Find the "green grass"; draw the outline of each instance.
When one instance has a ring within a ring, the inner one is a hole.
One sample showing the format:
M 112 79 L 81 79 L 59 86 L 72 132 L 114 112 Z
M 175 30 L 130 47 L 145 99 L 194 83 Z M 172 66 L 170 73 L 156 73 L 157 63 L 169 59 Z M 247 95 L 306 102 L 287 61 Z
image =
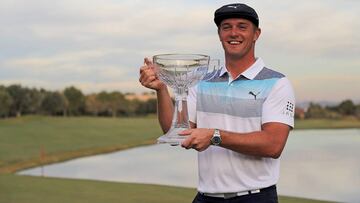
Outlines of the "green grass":
M 63 161 L 77 157 L 87 156 L 95 154 L 111 152 L 131 147 L 147 144 L 154 143 L 156 138 L 162 134 L 155 117 L 139 118 L 104 118 L 82 117 L 72 117 L 68 118 L 58 117 L 30 116 L 25 117 L 0 120 L 0 173 L 10 173 L 22 169 L 36 166 L 41 164 L 45 164 Z M 360 128 L 360 120 L 320 120 L 313 120 L 297 120 L 295 129 L 330 128 Z M 40 154 L 46 154 L 42 157 Z
M 122 202 L 126 203 L 151 202 L 190 202 L 195 194 L 195 189 L 189 189 L 173 187 L 136 184 L 103 182 L 99 181 L 73 180 L 36 177 L 20 176 L 9 174 L 21 169 L 36 166 L 41 164 L 57 162 L 78 157 L 109 152 L 146 144 L 154 143 L 157 137 L 162 134 L 155 117 L 139 118 L 107 118 L 75 117 L 67 118 L 59 117 L 28 116 L 24 117 L 0 120 L 0 175 L 0 203 L 25 202 L 33 203 L 50 202 Z M 360 121 L 356 120 L 337 121 L 329 120 L 298 120 L 296 124 L 296 129 L 322 128 L 360 128 Z M 304 199 L 285 197 L 280 197 L 280 202 L 304 203 L 309 202 L 321 202 Z M 45 152 L 43 157 L 41 151 Z
M 84 180 L 76 180 L 52 178 L 47 178 L 24 176 L 17 176 L 10 174 L 6 175 L 0 175 L 0 203 L 59 203 L 70 203 L 74 202 L 79 203 L 129 203 L 182 203 L 191 202 L 196 193 L 196 189 L 142 184 L 117 183 L 111 182 L 94 181 Z M 280 197 L 279 201 L 282 203 L 325 203 L 325 201 L 318 201 L 306 199 L 286 197 Z
M 151 185 L 108 182 L 81 180 L 75 180 L 51 178 L 45 178 L 25 176 L 5 175 L 0 175 L 0 203 L 15 203 L 26 202 L 43 203 L 70 203 L 74 202 L 79 203 L 116 202 L 127 203 L 163 203 L 170 202 L 177 203 L 190 202 L 196 192 L 195 189 L 190 189 Z
M 4 173 L 13 172 L 20 169 L 31 167 L 44 163 L 58 162 L 77 157 L 109 152 L 146 144 L 154 143 L 156 139 L 162 133 L 155 118 L 102 118 L 80 117 L 72 117 L 70 118 L 56 117 L 28 116 L 26 117 L 0 120 L 0 173 Z M 45 155 L 40 159 L 41 150 Z

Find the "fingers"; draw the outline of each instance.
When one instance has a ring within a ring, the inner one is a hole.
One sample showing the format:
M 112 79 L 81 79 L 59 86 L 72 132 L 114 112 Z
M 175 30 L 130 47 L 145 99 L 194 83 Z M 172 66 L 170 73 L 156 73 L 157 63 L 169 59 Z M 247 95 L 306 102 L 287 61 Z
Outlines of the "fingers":
M 141 68 L 140 66 L 140 74 L 139 81 L 143 86 L 157 91 L 162 89 L 166 90 L 166 86 L 162 81 L 161 82 L 157 76 L 154 66 L 150 59 L 146 58 L 144 60 L 144 64 Z
M 190 149 L 192 148 L 199 151 L 199 147 L 198 149 L 199 144 L 197 138 L 196 140 L 196 136 L 191 135 L 192 130 L 191 129 L 182 131 L 181 132 L 177 134 L 184 136 L 188 136 L 181 144 L 182 147 L 186 149 Z
M 193 137 L 191 135 L 191 131 L 192 133 L 191 129 L 187 129 L 185 130 L 184 130 L 178 133 L 178 135 L 183 136 L 188 136 L 181 144 L 182 147 L 188 149 L 192 148 L 193 147 L 192 142 Z
M 140 74 L 139 81 L 143 86 L 154 89 L 154 85 L 158 85 L 158 80 L 155 71 L 149 65 L 145 65 L 140 68 Z M 144 62 L 151 65 L 151 62 L 147 59 L 145 59 Z
M 212 133 L 211 129 L 186 129 L 188 130 L 184 130 L 179 133 L 178 134 L 182 136 L 189 136 L 182 142 L 181 146 L 184 148 L 188 149 L 192 148 L 200 152 L 205 150 L 209 147 L 211 143 L 210 141 L 212 134 Z
M 144 57 L 144 64 L 146 64 L 148 66 L 152 66 L 153 64 L 150 59 L 146 57 L 145 59 Z
M 185 136 L 190 135 L 192 131 L 191 129 L 186 129 L 188 130 L 184 130 L 178 133 L 178 135 Z
M 140 74 L 142 74 L 144 72 L 151 72 L 155 74 L 155 72 L 152 68 L 151 66 L 145 65 L 143 66 L 141 66 L 140 69 Z
M 149 73 L 143 72 L 140 76 L 139 80 L 142 85 L 146 86 L 150 84 L 152 82 L 156 80 L 157 80 L 157 78 L 155 74 L 151 73 Z
M 190 135 L 188 138 L 184 140 L 181 144 L 182 147 L 186 149 L 191 149 L 193 147 L 192 142 L 192 138 Z
M 152 70 L 153 65 L 152 61 L 148 58 L 144 58 L 144 67 L 143 65 L 140 69 L 140 74 L 144 71 L 148 70 Z
M 193 137 L 189 136 L 189 138 L 183 141 L 181 145 L 183 148 L 188 149 L 195 149 L 197 151 L 202 151 L 206 149 L 201 143 L 198 143 L 198 141 L 196 141 Z

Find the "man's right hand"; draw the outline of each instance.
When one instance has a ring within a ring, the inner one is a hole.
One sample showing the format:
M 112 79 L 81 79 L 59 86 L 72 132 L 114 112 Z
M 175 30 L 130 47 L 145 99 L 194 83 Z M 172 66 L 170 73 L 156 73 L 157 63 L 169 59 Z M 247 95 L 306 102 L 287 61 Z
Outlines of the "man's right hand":
M 139 80 L 141 84 L 145 87 L 158 91 L 162 89 L 166 89 L 166 85 L 162 82 L 160 81 L 155 72 L 153 64 L 148 58 L 145 58 L 144 61 L 144 67 L 143 65 L 140 69 L 140 76 Z

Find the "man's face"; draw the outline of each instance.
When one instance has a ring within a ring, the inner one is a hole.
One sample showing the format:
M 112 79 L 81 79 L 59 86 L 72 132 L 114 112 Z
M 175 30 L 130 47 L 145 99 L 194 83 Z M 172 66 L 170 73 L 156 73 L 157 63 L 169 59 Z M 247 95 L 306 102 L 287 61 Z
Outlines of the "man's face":
M 219 28 L 218 32 L 220 40 L 225 51 L 225 55 L 231 57 L 242 58 L 248 54 L 254 53 L 254 48 L 255 42 L 259 36 L 261 31 L 250 21 L 245 19 L 235 18 L 230 18 L 222 21 Z

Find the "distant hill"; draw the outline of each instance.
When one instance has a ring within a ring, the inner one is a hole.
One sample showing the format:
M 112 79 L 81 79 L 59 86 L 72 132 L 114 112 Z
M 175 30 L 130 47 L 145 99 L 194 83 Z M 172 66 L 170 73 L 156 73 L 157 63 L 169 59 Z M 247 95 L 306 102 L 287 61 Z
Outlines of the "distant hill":
M 336 101 L 304 101 L 296 103 L 296 107 L 298 108 L 307 109 L 310 103 L 315 103 L 321 105 L 322 107 L 331 106 L 336 106 L 340 104 L 342 102 Z M 356 104 L 360 104 L 360 101 L 354 101 L 354 100 L 352 101 Z
M 315 103 L 321 105 L 322 107 L 329 106 L 335 106 L 339 104 L 341 102 L 327 101 L 319 101 L 315 102 L 309 101 L 304 101 L 306 102 L 302 102 L 296 103 L 296 107 L 298 108 L 307 109 L 309 107 L 310 103 Z

